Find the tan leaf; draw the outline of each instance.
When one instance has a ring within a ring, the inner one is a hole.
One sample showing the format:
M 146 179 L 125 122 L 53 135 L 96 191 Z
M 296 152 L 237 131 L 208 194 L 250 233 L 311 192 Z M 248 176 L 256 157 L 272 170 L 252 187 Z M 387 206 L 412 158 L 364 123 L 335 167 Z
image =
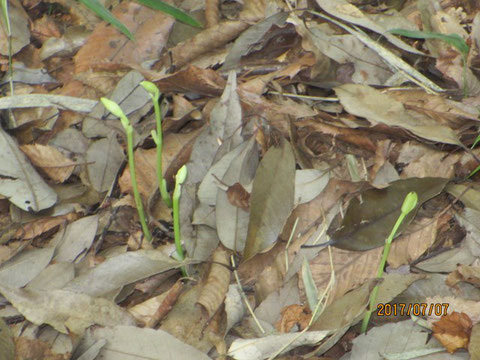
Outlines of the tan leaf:
M 75 167 L 75 165 L 73 161 L 67 158 L 56 148 L 52 146 L 37 144 L 30 145 L 23 145 L 19 148 L 27 155 L 34 165 L 42 169 L 50 178 L 56 182 L 61 183 L 68 179 L 71 175 Z
M 419 221 L 412 224 L 409 229 L 409 234 L 404 234 L 393 242 L 388 259 L 388 264 L 395 268 L 404 264 L 408 264 L 417 259 L 435 242 L 438 224 L 438 218 L 431 219 L 429 218 L 424 218 Z
M 219 247 L 214 253 L 212 259 L 212 264 L 209 271 L 206 282 L 202 288 L 197 303 L 201 305 L 206 311 L 209 319 L 213 316 L 223 301 L 227 292 L 230 281 L 229 258 L 229 251 L 221 247 Z

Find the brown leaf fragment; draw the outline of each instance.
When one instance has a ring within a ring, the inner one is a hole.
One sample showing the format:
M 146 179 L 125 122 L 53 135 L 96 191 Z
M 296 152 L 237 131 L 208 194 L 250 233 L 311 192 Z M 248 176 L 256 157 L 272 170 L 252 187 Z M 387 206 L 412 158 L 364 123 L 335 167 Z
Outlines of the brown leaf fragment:
M 453 287 L 459 282 L 465 282 L 470 283 L 478 287 L 480 286 L 480 266 L 474 266 L 460 265 L 456 270 L 449 274 L 446 280 L 446 284 Z
M 249 211 L 250 203 L 250 194 L 240 183 L 236 182 L 232 186 L 228 186 L 227 195 L 229 201 L 232 205 L 240 208 L 247 212 Z
M 308 306 L 304 305 L 305 306 L 295 304 L 284 307 L 281 312 L 282 316 L 280 320 L 275 324 L 275 328 L 280 332 L 284 333 L 288 333 L 294 326 L 298 326 L 302 330 L 307 327 L 312 315 L 310 310 L 309 310 Z
M 40 168 L 53 180 L 58 183 L 62 183 L 70 177 L 75 167 L 74 162 L 66 157 L 56 148 L 52 146 L 37 144 L 30 145 L 23 145 L 19 148 L 27 155 L 34 165 Z
M 468 316 L 464 313 L 454 312 L 443 317 L 432 325 L 433 335 L 437 340 L 441 342 L 448 352 L 452 353 L 459 349 L 467 348 L 469 341 L 472 328 L 472 322 Z
M 227 292 L 230 281 L 229 258 L 229 251 L 219 246 L 214 253 L 212 259 L 212 264 L 209 271 L 205 285 L 202 288 L 197 303 L 201 305 L 206 311 L 209 319 L 213 316 L 223 302 Z
M 154 80 L 161 92 L 194 92 L 202 95 L 217 96 L 221 95 L 225 86 L 226 82 L 218 73 L 210 69 L 201 69 L 194 66 L 190 66 L 180 71 L 179 71 L 172 75 L 161 77 Z
M 166 38 L 174 22 L 173 18 L 160 11 L 153 11 L 147 7 L 141 5 L 134 2 L 124 2 L 116 6 L 112 13 L 135 35 L 135 41 L 130 41 L 116 29 L 105 22 L 100 23 L 89 38 L 86 44 L 82 47 L 74 58 L 75 64 L 75 73 L 78 74 L 93 68 L 102 69 L 112 69 L 119 65 L 140 64 L 147 60 L 154 60 L 162 50 L 166 42 Z
M 159 65 L 154 66 L 157 70 L 170 63 L 170 59 L 172 64 L 177 69 L 179 69 L 193 60 L 206 53 L 214 49 L 224 45 L 236 38 L 239 34 L 250 26 L 249 24 L 243 21 L 225 21 L 207 29 L 199 33 L 190 39 L 179 44 L 172 49 L 163 59 Z
M 218 24 L 220 16 L 219 11 L 220 0 L 206 0 L 205 3 L 205 16 L 206 24 L 208 28 L 212 27 Z

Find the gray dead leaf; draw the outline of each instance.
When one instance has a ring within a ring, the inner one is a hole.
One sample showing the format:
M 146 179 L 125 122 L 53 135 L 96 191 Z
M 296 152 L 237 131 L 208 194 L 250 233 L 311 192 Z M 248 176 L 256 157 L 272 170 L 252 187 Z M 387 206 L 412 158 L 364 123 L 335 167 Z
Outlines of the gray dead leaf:
M 115 135 L 111 132 L 108 138 L 101 139 L 92 143 L 89 147 L 86 153 L 87 171 L 89 180 L 92 186 L 96 191 L 101 192 L 109 190 L 116 177 L 124 158 L 123 150 L 118 143 Z
M 3 319 L 0 318 L 0 360 L 15 360 L 15 346 L 14 337 L 12 331 L 9 326 L 5 323 Z
M 437 142 L 458 145 L 462 145 L 454 131 L 450 128 L 438 122 L 419 113 L 407 110 L 401 102 L 386 94 L 369 86 L 360 84 L 345 84 L 334 89 L 341 103 L 347 112 L 354 115 L 364 117 L 374 125 L 381 123 L 390 126 L 395 126 L 403 128 L 422 138 Z
M 128 284 L 159 273 L 182 266 L 182 264 L 155 250 L 137 250 L 139 251 L 125 253 L 109 258 L 102 263 L 84 273 L 67 284 L 64 288 L 66 290 L 90 295 L 91 296 L 101 297 Z
M 58 107 L 59 109 L 87 113 L 91 111 L 99 102 L 95 100 L 60 95 L 40 94 L 26 94 L 24 95 L 6 96 L 0 98 L 0 109 L 20 108 L 43 107 Z
M 132 124 L 136 123 L 140 117 L 138 116 L 132 117 L 131 114 L 140 109 L 147 104 L 151 104 L 151 98 L 145 89 L 139 85 L 144 79 L 143 75 L 136 71 L 130 71 L 120 80 L 112 93 L 107 97 L 110 99 L 120 105 L 125 114 L 128 116 Z M 100 117 L 106 116 L 107 119 L 118 119 L 108 112 L 103 106 L 98 108 L 100 113 Z M 95 117 L 99 114 L 95 112 L 92 116 Z
M 288 12 L 279 12 L 265 19 L 250 27 L 245 31 L 235 40 L 234 44 L 225 60 L 221 70 L 225 71 L 233 69 L 238 65 L 243 55 L 246 55 L 262 40 L 273 25 L 282 26 L 288 17 Z
M 390 42 L 396 46 L 406 51 L 420 55 L 424 55 L 423 53 L 403 41 L 390 33 L 386 31 L 398 27 L 410 30 L 418 30 L 417 26 L 397 12 L 386 14 L 381 14 L 384 16 L 374 16 L 362 12 L 359 8 L 345 0 L 316 0 L 317 4 L 324 10 L 337 18 L 344 20 L 348 23 L 359 25 L 375 32 L 385 37 Z
M 84 217 L 69 224 L 67 226 L 61 242 L 57 247 L 57 251 L 54 259 L 59 262 L 78 262 L 85 256 L 95 237 L 98 225 L 99 216 L 97 215 Z
M 242 111 L 238 94 L 237 93 L 237 84 L 235 71 L 231 71 L 228 76 L 228 80 L 223 93 L 218 103 L 215 105 L 210 114 L 210 122 L 211 130 L 216 137 L 224 142 L 230 140 L 229 149 L 233 149 L 243 142 L 242 136 L 240 134 L 242 126 Z
M 397 323 L 391 323 L 381 326 L 372 328 L 367 334 L 362 334 L 353 340 L 353 346 L 350 359 L 355 360 L 365 359 L 378 360 L 384 359 L 386 354 L 393 353 L 402 353 L 411 350 L 425 348 L 428 338 L 428 332 L 425 332 L 423 328 L 417 325 L 410 320 Z
M 44 181 L 29 162 L 24 154 L 20 151 L 16 141 L 0 127 L 0 194 L 8 198 L 13 204 L 26 211 L 32 211 L 36 212 L 53 206 L 57 200 L 57 195 Z
M 206 354 L 187 344 L 179 340 L 175 337 L 164 331 L 137 327 L 133 326 L 117 326 L 109 328 L 92 328 L 87 332 L 83 342 L 90 344 L 103 339 L 107 340 L 107 344 L 101 350 L 99 356 L 104 360 L 120 360 L 143 359 L 184 359 L 211 360 Z M 85 343 L 81 346 L 85 347 Z
M 92 298 L 91 296 L 64 290 L 36 290 L 14 289 L 0 285 L 0 293 L 27 319 L 36 325 L 49 324 L 58 331 L 64 334 L 71 332 L 77 334 L 82 334 L 86 328 L 94 324 L 105 326 L 126 325 L 134 325 L 135 321 L 130 314 L 112 302 L 108 300 L 100 298 Z
M 225 311 L 227 318 L 226 333 L 238 322 L 244 317 L 245 311 L 245 306 L 239 291 L 237 284 L 230 284 L 224 301 L 225 305 Z
M 212 166 L 210 168 L 200 184 L 197 194 L 199 200 L 203 203 L 210 205 L 215 205 L 217 197 L 218 187 L 218 181 L 214 178 L 222 179 L 229 167 L 232 162 L 245 148 L 248 144 L 248 142 L 244 142 L 233 149 L 222 157 Z
M 329 169 L 330 171 L 330 166 L 327 164 L 321 164 L 316 169 L 296 170 L 295 175 L 295 205 L 306 203 L 312 200 L 322 192 L 328 183 L 330 176 Z
M 240 252 L 244 249 L 246 240 L 249 220 L 249 214 L 240 208 L 231 204 L 225 191 L 218 191 L 216 205 L 216 222 L 218 235 L 223 245 L 229 249 Z M 247 145 L 239 155 L 234 159 L 223 177 L 222 182 L 230 186 L 235 183 L 239 183 L 246 187 L 252 181 L 258 164 L 258 151 L 255 140 L 253 137 L 248 141 Z
M 1 266 L 0 271 L 0 284 L 3 286 L 7 286 L 13 288 L 19 288 L 24 286 L 37 276 L 43 269 L 45 269 L 52 259 L 55 248 L 53 247 L 42 248 L 29 250 L 25 250 Z
M 25 289 L 40 290 L 59 289 L 64 287 L 66 283 L 72 280 L 75 276 L 75 271 L 73 263 L 62 262 L 58 262 L 49 265 L 38 274 L 34 279 L 30 281 Z
M 332 333 L 329 331 L 310 331 L 302 334 L 298 333 L 293 333 L 277 335 L 272 335 L 261 338 L 247 339 L 238 339 L 234 340 L 228 351 L 228 355 L 238 360 L 260 360 L 268 358 L 276 353 L 281 349 L 285 348 L 281 353 L 285 352 L 300 346 L 309 345 L 315 345 L 326 337 Z M 288 343 L 289 345 L 284 348 Z
M 47 70 L 42 68 L 37 68 L 33 69 L 31 68 L 27 68 L 23 63 L 19 62 L 15 62 L 13 67 L 12 78 L 14 82 L 28 84 L 38 84 L 51 83 L 58 84 L 57 80 L 49 75 Z M 9 74 L 7 73 L 2 80 L 0 84 L 3 85 L 9 82 Z

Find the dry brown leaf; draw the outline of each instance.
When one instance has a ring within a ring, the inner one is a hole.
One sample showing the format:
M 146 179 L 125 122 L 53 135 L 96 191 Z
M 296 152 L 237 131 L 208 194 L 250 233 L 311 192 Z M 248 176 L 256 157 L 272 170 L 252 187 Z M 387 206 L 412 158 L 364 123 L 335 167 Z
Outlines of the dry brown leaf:
M 302 305 L 294 304 L 283 308 L 281 312 L 282 316 L 280 320 L 274 325 L 278 332 L 286 333 L 290 332 L 294 326 L 298 326 L 300 330 L 305 329 L 308 325 L 312 316 L 310 309 L 307 305 Z
M 29 158 L 35 166 L 40 168 L 53 180 L 58 183 L 62 183 L 70 177 L 75 167 L 74 162 L 66 157 L 55 147 L 47 145 L 35 144 L 23 145 L 20 148 Z
M 438 218 L 431 219 L 429 218 L 424 218 L 419 221 L 414 223 L 409 227 L 408 234 L 405 234 L 395 240 L 392 244 L 388 259 L 389 265 L 395 268 L 405 264 L 408 264 L 417 259 L 434 243 L 436 238 L 438 225 Z
M 205 13 L 206 27 L 209 28 L 214 26 L 218 24 L 220 16 L 219 11 L 220 1 L 218 0 L 206 0 L 205 3 Z
M 166 66 L 170 66 L 170 62 L 178 70 L 193 60 L 206 53 L 216 48 L 224 45 L 236 38 L 239 34 L 250 26 L 247 22 L 241 21 L 225 21 L 204 30 L 188 40 L 180 43 L 169 51 L 168 56 L 165 56 L 161 62 L 154 67 L 158 70 Z
M 131 41 L 112 26 L 103 21 L 97 26 L 85 45 L 81 48 L 75 57 L 75 74 L 83 73 L 93 68 L 107 70 L 116 68 L 118 64 L 122 65 L 135 64 L 141 65 L 144 61 L 156 59 L 166 43 L 167 37 L 174 22 L 173 18 L 160 11 L 153 11 L 149 8 L 134 2 L 121 2 L 112 12 L 135 36 L 135 41 Z
M 202 127 L 186 134 L 177 134 L 171 133 L 166 135 L 164 139 L 162 156 L 163 174 L 168 183 L 172 184 L 173 180 L 173 175 L 183 164 L 187 162 L 190 155 L 192 144 L 196 137 L 202 130 Z M 150 198 L 158 189 L 158 183 L 156 175 L 156 148 L 146 150 L 139 148 L 134 152 L 135 162 L 135 166 L 139 191 L 142 197 L 146 199 Z M 130 172 L 128 165 L 119 179 L 120 190 L 124 193 L 131 191 Z
M 250 194 L 241 184 L 237 182 L 231 186 L 229 186 L 227 192 L 227 196 L 229 201 L 232 205 L 240 208 L 247 212 L 249 211 L 250 203 Z
M 366 251 L 349 251 L 336 248 L 332 248 L 332 255 L 336 281 L 329 297 L 329 304 L 342 296 L 349 291 L 356 288 L 362 284 L 367 280 L 376 277 L 377 268 L 380 261 L 383 248 L 380 247 Z M 324 291 L 330 279 L 331 273 L 331 269 L 328 249 L 322 249 L 314 260 L 310 262 L 310 266 L 315 283 L 320 294 Z M 299 286 L 301 293 L 304 293 L 304 283 L 300 279 Z
M 465 348 L 466 349 L 468 345 L 472 327 L 472 322 L 468 316 L 464 313 L 454 312 L 443 317 L 432 325 L 433 335 L 446 349 L 450 353 L 452 353 L 459 349 Z
M 76 213 L 70 213 L 65 215 L 53 217 L 43 217 L 36 220 L 28 223 L 24 225 L 21 229 L 19 229 L 15 235 L 15 237 L 25 240 L 32 239 L 58 226 L 59 225 L 74 221 L 80 217 L 80 215 Z
M 228 267 L 229 265 L 229 254 L 230 252 L 222 247 L 218 247 L 214 253 L 212 259 L 212 264 L 205 283 L 201 289 L 197 303 L 201 305 L 206 312 L 209 318 L 211 318 L 222 304 L 227 292 L 230 281 L 230 277 L 231 273 Z
M 193 66 L 188 67 L 179 71 L 172 75 L 158 77 L 154 80 L 161 92 L 194 92 L 201 95 L 214 96 L 219 96 L 221 95 L 226 84 L 226 80 L 221 77 L 218 73 L 210 69 L 203 69 Z
M 151 298 L 144 302 L 136 305 L 129 309 L 128 310 L 135 318 L 138 321 L 142 323 L 145 327 L 152 328 L 156 326 L 168 313 L 171 310 L 181 293 L 183 288 L 183 284 L 181 281 L 177 281 L 169 290 L 162 294 Z

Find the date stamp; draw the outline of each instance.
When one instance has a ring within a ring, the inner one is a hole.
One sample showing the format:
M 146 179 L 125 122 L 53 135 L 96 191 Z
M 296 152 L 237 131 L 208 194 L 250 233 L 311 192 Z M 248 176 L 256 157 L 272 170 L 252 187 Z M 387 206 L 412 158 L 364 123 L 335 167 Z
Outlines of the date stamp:
M 394 304 L 386 303 L 381 303 L 377 305 L 377 316 L 408 316 L 412 315 L 417 316 L 440 316 L 447 315 L 448 311 L 449 303 L 398 303 Z

